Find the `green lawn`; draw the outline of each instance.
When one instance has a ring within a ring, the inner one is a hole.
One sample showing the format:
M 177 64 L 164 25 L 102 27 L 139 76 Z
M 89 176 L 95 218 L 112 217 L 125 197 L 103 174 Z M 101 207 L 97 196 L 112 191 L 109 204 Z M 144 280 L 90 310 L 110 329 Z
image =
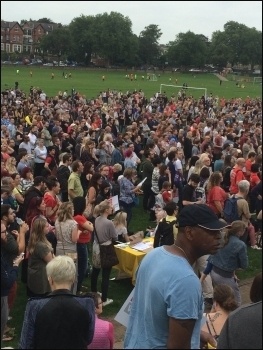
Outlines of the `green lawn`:
M 123 279 L 121 280 L 114 280 L 110 282 L 109 291 L 109 297 L 114 299 L 114 303 L 104 308 L 103 313 L 103 317 L 114 317 L 117 313 L 132 290 L 133 286 L 130 279 Z M 10 327 L 16 327 L 16 332 L 13 341 L 6 343 L 10 346 L 17 348 L 21 330 L 27 297 L 25 287 L 22 283 L 19 282 L 18 293 L 14 308 L 10 315 L 14 318 L 8 323 Z M 241 281 L 247 278 L 253 277 L 262 270 L 262 251 L 254 250 L 248 247 L 249 267 L 244 271 L 239 271 L 237 274 Z M 133 209 L 133 217 L 130 229 L 135 232 L 143 230 L 154 223 L 149 223 L 149 215 L 144 212 L 140 203 L 140 206 Z M 90 279 L 86 278 L 83 285 L 90 286 Z M 111 278 L 117 276 L 117 270 L 113 269 Z
M 59 67 L 29 66 L 20 65 L 14 66 L 1 66 L 1 91 L 12 86 L 13 88 L 16 81 L 19 83 L 19 87 L 27 93 L 31 85 L 43 89 L 48 96 L 55 96 L 60 91 L 68 90 L 70 94 L 72 88 L 84 95 L 89 99 L 97 96 L 99 92 L 109 88 L 119 90 L 123 92 L 142 89 L 145 93 L 147 98 L 160 91 L 160 84 L 173 85 L 182 85 L 187 82 L 188 87 L 207 88 L 207 94 L 213 93 L 214 96 L 229 98 L 238 97 L 245 98 L 246 96 L 255 97 L 260 97 L 262 92 L 261 84 L 245 83 L 245 89 L 238 88 L 233 81 L 223 82 L 221 86 L 217 77 L 212 74 L 197 74 L 185 73 L 156 72 L 158 79 L 157 81 L 152 81 L 142 80 L 142 75 L 146 76 L 145 71 L 121 71 L 102 69 L 91 69 L 81 68 Z M 192 94 L 196 98 L 200 97 L 204 94 L 203 90 L 188 89 L 188 94 Z M 179 88 L 167 87 L 163 87 L 163 91 L 165 91 L 169 97 L 173 92 L 177 95 Z M 125 75 L 130 73 L 137 74 L 137 81 L 131 81 L 125 78 Z M 65 79 L 61 73 L 67 73 L 71 72 L 72 78 Z M 51 79 L 51 72 L 55 73 L 55 79 Z M 101 81 L 104 74 L 106 81 Z M 30 78 L 30 70 L 34 74 Z M 19 74 L 15 73 L 19 68 Z

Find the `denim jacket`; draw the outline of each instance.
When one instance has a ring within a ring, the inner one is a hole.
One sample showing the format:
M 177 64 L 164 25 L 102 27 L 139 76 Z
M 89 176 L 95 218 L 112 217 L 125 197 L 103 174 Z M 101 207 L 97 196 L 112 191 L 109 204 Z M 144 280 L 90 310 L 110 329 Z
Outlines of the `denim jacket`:
M 244 269 L 248 268 L 248 262 L 247 249 L 246 244 L 242 241 L 236 236 L 230 236 L 227 245 L 222 248 L 214 255 L 209 256 L 208 261 L 212 263 L 212 264 L 220 269 L 228 272 L 232 272 L 239 268 Z

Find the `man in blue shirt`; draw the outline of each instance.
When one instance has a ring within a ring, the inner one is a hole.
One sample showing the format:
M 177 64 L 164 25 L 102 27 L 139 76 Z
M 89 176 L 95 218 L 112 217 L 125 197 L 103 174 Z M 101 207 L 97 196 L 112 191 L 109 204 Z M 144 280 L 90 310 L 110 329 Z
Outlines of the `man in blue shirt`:
M 192 268 L 193 263 L 201 256 L 207 254 L 215 254 L 220 246 L 220 230 L 226 226 L 217 217 L 208 206 L 199 203 L 183 208 L 179 216 L 179 231 L 174 245 L 158 247 L 148 254 L 143 260 L 138 270 L 135 289 L 124 344 L 124 349 L 151 349 L 155 348 L 164 349 L 195 349 L 200 348 L 200 339 L 201 321 L 203 313 L 203 303 L 201 283 Z M 208 334 L 203 334 L 203 340 L 215 344 Z

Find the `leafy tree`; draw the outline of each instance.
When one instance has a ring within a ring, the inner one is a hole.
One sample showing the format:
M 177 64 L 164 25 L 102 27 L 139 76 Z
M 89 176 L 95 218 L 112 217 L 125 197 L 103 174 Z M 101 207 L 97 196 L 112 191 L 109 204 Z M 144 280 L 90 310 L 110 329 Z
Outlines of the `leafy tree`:
M 71 56 L 72 58 L 74 55 L 74 59 L 81 62 L 85 61 L 87 65 L 91 60 L 91 56 L 94 51 L 94 44 L 96 41 L 96 37 L 94 36 L 93 29 L 95 25 L 95 20 L 94 16 L 87 16 L 81 15 L 81 16 L 73 19 L 69 26 L 70 34 L 71 32 L 72 42 L 73 48 Z
M 160 55 L 160 51 L 158 42 L 162 34 L 161 30 L 157 27 L 159 26 L 157 25 L 152 24 L 148 26 L 140 33 L 139 38 L 139 55 L 143 64 L 152 65 L 156 65 L 158 59 L 159 59 Z
M 125 17 L 121 14 L 116 12 L 112 12 L 109 14 L 105 13 L 101 14 L 95 16 L 95 20 L 92 31 L 92 35 L 94 36 L 94 53 L 103 58 L 107 59 L 110 65 L 119 64 L 124 64 L 130 60 L 132 54 L 133 55 L 134 45 L 136 45 L 136 41 L 132 32 L 132 24 L 129 18 Z
M 53 30 L 49 35 L 43 36 L 39 44 L 39 48 L 45 53 L 48 52 L 52 54 L 57 56 L 59 60 L 59 58 L 64 55 L 67 55 L 67 53 L 71 52 L 72 46 L 71 36 L 68 28 L 66 27 L 63 27 Z
M 47 18 L 39 18 L 41 19 L 37 20 L 37 22 L 50 24 L 53 23 L 54 23 L 51 19 Z
M 208 47 L 206 42 L 207 38 L 202 35 L 195 34 L 189 31 L 186 33 L 179 33 L 174 41 L 169 43 L 169 46 L 167 54 L 169 65 L 178 65 L 182 67 L 191 67 L 189 66 L 202 67 L 206 62 L 207 53 L 208 51 Z
M 210 52 L 210 62 L 208 63 L 211 63 L 221 68 L 226 67 L 227 64 L 229 60 L 229 54 L 225 33 L 220 31 L 215 31 L 212 35 L 211 45 L 209 50 Z
M 247 37 L 247 44 L 246 44 L 248 56 L 248 60 L 251 65 L 251 70 L 253 71 L 255 65 L 259 65 L 262 71 L 262 32 L 259 31 L 254 28 L 249 28 L 249 31 Z

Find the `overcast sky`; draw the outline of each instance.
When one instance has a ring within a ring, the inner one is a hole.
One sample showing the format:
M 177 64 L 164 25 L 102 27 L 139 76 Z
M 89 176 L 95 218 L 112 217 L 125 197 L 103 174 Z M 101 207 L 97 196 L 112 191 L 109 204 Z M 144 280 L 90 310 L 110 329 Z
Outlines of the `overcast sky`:
M 186 1 L 94 1 L 1 1 L 1 19 L 7 21 L 17 21 L 19 22 L 23 19 L 31 19 L 35 20 L 46 17 L 57 23 L 68 24 L 76 17 L 82 15 L 95 15 L 113 11 L 120 13 L 131 20 L 133 33 L 137 35 L 147 26 L 151 24 L 157 24 L 161 30 L 162 34 L 159 43 L 164 44 L 173 41 L 178 33 L 182 32 L 184 33 L 190 30 L 196 34 L 203 34 L 211 39 L 212 33 L 217 30 L 222 31 L 225 23 L 229 21 L 235 21 L 257 29 L 262 30 L 262 1 Z

